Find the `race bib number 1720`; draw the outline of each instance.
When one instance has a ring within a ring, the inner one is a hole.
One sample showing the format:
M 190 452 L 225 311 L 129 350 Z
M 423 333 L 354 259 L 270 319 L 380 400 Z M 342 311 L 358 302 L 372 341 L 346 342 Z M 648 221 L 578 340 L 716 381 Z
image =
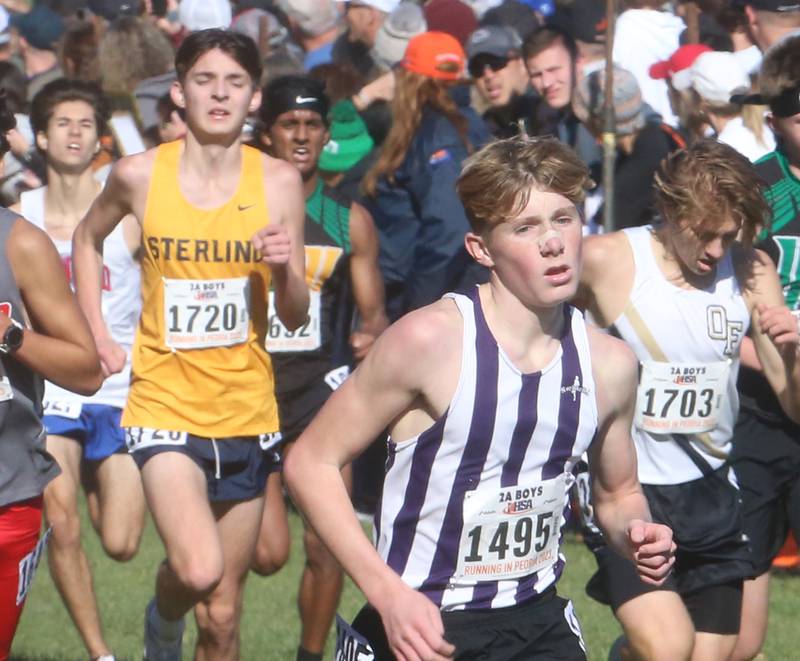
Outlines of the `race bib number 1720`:
M 164 321 L 165 344 L 172 349 L 198 349 L 228 346 L 244 343 L 248 339 L 249 327 L 249 287 L 247 277 L 211 280 L 164 279 Z

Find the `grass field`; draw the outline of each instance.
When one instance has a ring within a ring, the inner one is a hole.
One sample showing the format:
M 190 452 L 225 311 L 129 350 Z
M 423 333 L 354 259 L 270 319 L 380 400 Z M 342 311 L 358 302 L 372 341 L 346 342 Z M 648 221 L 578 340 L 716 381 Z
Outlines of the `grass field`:
M 105 557 L 94 533 L 86 533 L 86 548 L 92 564 L 106 638 L 120 659 L 141 659 L 143 610 L 152 595 L 155 568 L 162 557 L 162 548 L 152 525 L 148 523 L 139 553 L 133 561 L 122 566 Z M 299 575 L 302 567 L 301 523 L 296 515 L 291 516 L 293 545 L 290 562 L 279 574 L 268 578 L 261 578 L 253 574 L 248 581 L 242 627 L 242 659 L 246 661 L 294 661 L 299 628 L 295 603 Z M 14 644 L 11 658 L 20 661 L 78 661 L 88 658 L 52 583 L 44 559 L 37 573 Z M 619 634 L 619 627 L 608 609 L 586 598 L 583 587 L 596 566 L 594 560 L 581 544 L 569 540 L 566 546 L 568 565 L 559 586 L 559 593 L 574 600 L 591 659 L 605 659 L 609 647 Z M 798 651 L 798 616 L 800 612 L 800 577 L 779 575 L 774 578 L 771 598 L 770 629 L 764 654 L 769 660 L 780 661 L 800 658 Z M 357 588 L 347 582 L 340 609 L 343 618 L 352 618 L 364 602 Z M 184 658 L 191 659 L 195 636 L 194 622 L 189 622 L 184 640 Z M 328 643 L 327 658 L 332 658 L 332 643 Z

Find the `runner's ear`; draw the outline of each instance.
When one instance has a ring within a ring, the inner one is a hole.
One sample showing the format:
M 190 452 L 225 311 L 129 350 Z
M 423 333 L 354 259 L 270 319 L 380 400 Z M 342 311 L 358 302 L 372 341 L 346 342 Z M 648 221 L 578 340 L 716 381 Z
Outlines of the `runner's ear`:
M 185 102 L 183 90 L 181 84 L 177 81 L 172 83 L 170 90 L 170 95 L 173 102 L 180 108 L 185 109 Z
M 251 114 L 258 111 L 261 105 L 262 97 L 262 92 L 257 87 L 251 99 L 248 110 Z
M 468 232 L 465 236 L 465 246 L 467 251 L 476 262 L 488 268 L 492 268 L 494 264 L 483 237 L 472 232 Z

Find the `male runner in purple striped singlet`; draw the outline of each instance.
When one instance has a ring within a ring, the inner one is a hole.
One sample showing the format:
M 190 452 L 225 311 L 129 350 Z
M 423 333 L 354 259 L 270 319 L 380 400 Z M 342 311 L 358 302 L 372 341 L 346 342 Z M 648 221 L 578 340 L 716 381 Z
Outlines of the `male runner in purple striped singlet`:
M 360 658 L 393 659 L 470 658 L 491 646 L 493 659 L 585 659 L 585 649 L 571 603 L 556 595 L 555 585 L 565 565 L 560 543 L 573 467 L 585 450 L 590 456 L 597 519 L 616 549 L 635 563 L 642 580 L 659 585 L 670 571 L 674 548 L 669 527 L 653 524 L 636 476 L 636 460 L 630 432 L 637 372 L 635 357 L 621 342 L 588 328 L 580 312 L 565 303 L 575 294 L 581 265 L 581 219 L 577 208 L 589 179 L 585 168 L 571 150 L 554 139 L 525 140 L 517 138 L 491 144 L 468 160 L 457 186 L 473 228 L 464 241 L 473 258 L 491 271 L 490 282 L 464 294 L 452 294 L 399 320 L 378 339 L 363 363 L 332 397 L 299 439 L 286 464 L 284 474 L 296 503 L 369 600 L 351 628 L 340 622 L 339 650 L 359 649 Z M 376 550 L 362 532 L 339 473 L 386 425 L 390 430 L 386 479 L 375 532 Z

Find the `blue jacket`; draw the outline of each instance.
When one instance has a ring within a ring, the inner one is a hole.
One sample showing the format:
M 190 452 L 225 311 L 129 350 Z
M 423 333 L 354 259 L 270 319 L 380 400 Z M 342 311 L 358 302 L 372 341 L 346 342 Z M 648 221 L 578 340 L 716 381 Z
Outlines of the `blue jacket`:
M 378 182 L 377 196 L 364 200 L 375 221 L 380 240 L 379 262 L 387 290 L 387 312 L 392 321 L 407 312 L 437 300 L 444 293 L 485 279 L 487 274 L 471 260 L 464 247 L 464 236 L 470 227 L 455 188 L 462 164 L 469 152 L 457 129 L 438 111 L 426 107 L 417 131 L 411 141 L 404 161 L 395 173 L 394 185 L 384 178 Z M 453 97 L 468 122 L 468 138 L 473 151 L 483 146 L 491 137 L 483 121 L 469 106 L 469 97 L 467 88 L 455 88 Z

